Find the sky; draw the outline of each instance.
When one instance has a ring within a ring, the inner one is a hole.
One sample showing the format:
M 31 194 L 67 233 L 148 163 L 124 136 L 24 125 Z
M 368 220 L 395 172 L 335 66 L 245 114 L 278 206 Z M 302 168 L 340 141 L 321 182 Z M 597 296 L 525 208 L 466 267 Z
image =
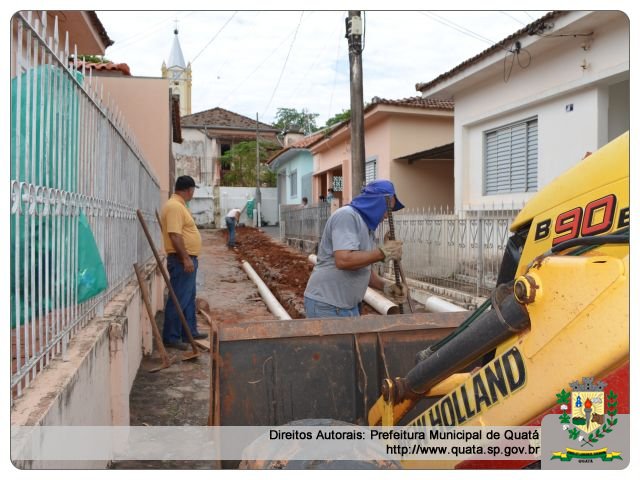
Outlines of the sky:
M 176 23 L 185 61 L 192 65 L 192 113 L 219 107 L 253 118 L 258 114 L 260 121 L 273 123 L 278 108 L 293 108 L 319 114 L 315 122 L 321 127 L 331 116 L 350 108 L 349 63 L 345 24 L 347 11 L 96 11 L 114 45 L 106 50 L 105 57 L 115 63 L 128 63 L 133 76 L 161 77 L 161 64 L 169 58 Z M 373 96 L 389 99 L 399 99 L 418 95 L 415 84 L 429 81 L 479 53 L 546 13 L 546 11 L 364 11 L 363 90 L 364 101 L 369 102 Z

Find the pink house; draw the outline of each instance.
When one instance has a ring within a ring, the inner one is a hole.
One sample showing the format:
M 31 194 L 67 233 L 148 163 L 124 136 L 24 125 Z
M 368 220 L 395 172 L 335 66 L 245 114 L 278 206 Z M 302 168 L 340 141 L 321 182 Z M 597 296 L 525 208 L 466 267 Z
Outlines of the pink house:
M 395 185 L 399 195 L 406 207 L 413 208 L 432 206 L 453 206 L 454 192 L 453 163 L 453 102 L 416 97 L 397 100 L 390 100 L 374 97 L 372 103 L 365 108 L 364 115 L 365 143 L 365 182 L 382 178 L 391 180 Z M 354 195 L 351 188 L 350 122 L 346 121 L 330 130 L 319 140 L 308 147 L 314 158 L 312 192 L 314 200 L 320 195 L 326 195 L 329 188 L 334 188 L 334 196 L 339 206 L 348 203 Z

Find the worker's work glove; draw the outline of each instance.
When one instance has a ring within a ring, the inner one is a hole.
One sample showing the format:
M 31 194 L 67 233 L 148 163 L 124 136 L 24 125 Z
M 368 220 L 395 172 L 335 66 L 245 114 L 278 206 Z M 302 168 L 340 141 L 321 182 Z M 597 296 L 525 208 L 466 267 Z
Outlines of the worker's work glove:
M 407 300 L 407 288 L 403 285 L 397 285 L 393 283 L 385 283 L 383 291 L 386 297 L 398 304 L 404 304 Z
M 379 248 L 384 256 L 384 262 L 389 262 L 387 261 L 394 260 L 399 261 L 402 256 L 402 241 L 396 240 L 386 240 L 383 245 Z

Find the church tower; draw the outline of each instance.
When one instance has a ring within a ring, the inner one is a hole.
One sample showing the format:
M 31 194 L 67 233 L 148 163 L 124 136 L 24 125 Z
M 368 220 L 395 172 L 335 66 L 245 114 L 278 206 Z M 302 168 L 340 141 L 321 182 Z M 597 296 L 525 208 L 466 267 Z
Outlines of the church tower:
M 174 39 L 168 61 L 162 63 L 162 78 L 169 78 L 169 87 L 173 95 L 179 95 L 180 107 L 180 116 L 191 115 L 191 91 L 192 81 L 191 62 L 186 66 L 178 37 L 178 30 L 176 26 L 174 33 Z

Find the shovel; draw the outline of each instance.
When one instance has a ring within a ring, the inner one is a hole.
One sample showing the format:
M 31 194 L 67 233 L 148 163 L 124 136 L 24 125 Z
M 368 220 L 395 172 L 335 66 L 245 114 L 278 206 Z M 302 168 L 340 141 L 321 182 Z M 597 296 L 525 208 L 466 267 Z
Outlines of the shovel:
M 150 322 L 152 327 L 154 339 L 162 360 L 162 364 L 158 367 L 155 367 L 147 371 L 154 373 L 160 370 L 167 368 L 172 365 L 172 360 L 168 355 L 163 343 L 162 338 L 155 321 L 146 284 L 144 280 L 138 264 L 134 263 L 134 268 L 140 288 L 142 298 L 145 304 Z
M 178 301 L 177 297 L 171 285 L 168 273 L 164 265 L 161 260 L 141 211 L 138 209 L 136 213 L 146 236 L 150 246 L 166 284 L 172 300 L 176 308 L 179 318 L 186 333 L 189 341 L 192 347 L 192 353 L 184 353 L 183 360 L 188 360 L 197 358 L 200 354 L 196 343 L 192 335 L 186 319 Z
M 394 260 L 394 272 L 396 285 L 400 286 L 401 282 L 405 286 L 407 293 L 407 299 L 410 311 L 414 313 L 413 307 L 409 293 L 409 289 L 400 261 Z M 389 240 L 395 240 L 395 231 L 393 217 L 393 213 L 391 205 L 391 198 L 386 196 L 387 209 L 389 228 Z M 399 305 L 399 313 L 404 313 L 403 305 Z

